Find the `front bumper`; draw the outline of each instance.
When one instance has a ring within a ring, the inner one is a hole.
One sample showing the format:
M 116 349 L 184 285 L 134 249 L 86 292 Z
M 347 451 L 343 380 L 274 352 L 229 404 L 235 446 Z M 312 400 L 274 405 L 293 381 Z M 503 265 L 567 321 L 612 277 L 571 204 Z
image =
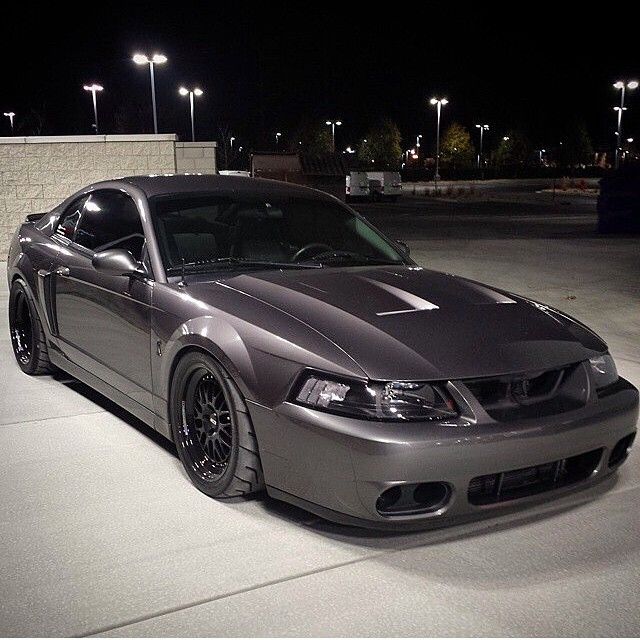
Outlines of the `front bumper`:
M 275 497 L 294 503 L 331 520 L 378 528 L 421 528 L 440 525 L 488 513 L 496 513 L 509 507 L 551 497 L 596 482 L 613 472 L 618 465 L 609 466 L 612 450 L 621 439 L 635 432 L 638 418 L 638 390 L 622 379 L 614 392 L 573 411 L 538 419 L 509 422 L 488 421 L 464 427 L 446 427 L 431 423 L 386 423 L 346 418 L 286 403 L 273 410 L 254 403 L 248 404 L 257 434 L 268 492 Z M 481 505 L 470 503 L 468 496 L 469 483 L 476 477 L 545 464 L 601 449 L 602 453 L 592 472 L 579 482 L 533 495 Z M 451 488 L 446 505 L 431 512 L 406 515 L 381 515 L 376 505 L 381 494 L 397 484 L 444 482 Z

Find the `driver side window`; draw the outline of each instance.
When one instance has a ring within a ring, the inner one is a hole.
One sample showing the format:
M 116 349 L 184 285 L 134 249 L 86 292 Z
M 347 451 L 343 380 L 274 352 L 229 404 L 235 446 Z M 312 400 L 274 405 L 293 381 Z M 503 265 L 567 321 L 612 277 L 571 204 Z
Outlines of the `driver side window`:
M 136 260 L 141 261 L 145 240 L 139 212 L 135 203 L 128 194 L 114 190 L 104 190 L 92 193 L 84 204 L 83 212 L 77 227 L 75 239 L 76 243 L 94 252 L 98 252 L 108 249 L 122 249 L 131 252 Z

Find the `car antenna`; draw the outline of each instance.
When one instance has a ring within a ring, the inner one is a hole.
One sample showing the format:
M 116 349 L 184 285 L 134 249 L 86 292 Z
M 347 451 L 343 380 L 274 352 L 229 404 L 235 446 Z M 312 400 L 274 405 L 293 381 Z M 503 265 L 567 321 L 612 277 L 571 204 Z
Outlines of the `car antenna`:
M 185 260 L 183 256 L 181 256 L 181 280 L 178 284 L 179 287 L 182 288 L 186 287 L 185 274 Z

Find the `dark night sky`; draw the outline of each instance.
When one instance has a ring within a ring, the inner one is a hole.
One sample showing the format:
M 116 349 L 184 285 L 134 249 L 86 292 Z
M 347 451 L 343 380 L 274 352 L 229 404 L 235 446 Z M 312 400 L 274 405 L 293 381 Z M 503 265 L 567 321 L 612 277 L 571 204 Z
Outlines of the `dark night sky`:
M 1 109 L 17 111 L 19 120 L 32 106 L 47 115 L 43 134 L 89 133 L 92 120 L 90 96 L 81 89 L 85 82 L 98 81 L 106 87 L 99 104 L 103 130 L 137 132 L 151 130 L 147 68 L 135 66 L 129 58 L 135 51 L 165 53 L 170 61 L 156 73 L 160 130 L 188 137 L 188 101 L 177 94 L 179 84 L 197 83 L 206 92 L 196 105 L 199 139 L 217 138 L 219 125 L 228 125 L 241 143 L 253 148 L 266 147 L 276 129 L 283 131 L 285 143 L 302 119 L 317 121 L 339 116 L 345 123 L 339 133 L 338 146 L 354 145 L 376 119 L 387 115 L 398 122 L 408 147 L 418 132 L 431 142 L 436 116 L 426 100 L 434 94 L 444 94 L 450 101 L 443 115 L 443 126 L 454 119 L 470 127 L 481 121 L 489 123 L 496 141 L 511 126 L 525 128 L 537 146 L 552 146 L 570 120 L 584 119 L 597 146 L 613 142 L 615 123 L 612 108 L 619 98 L 610 84 L 619 77 L 640 75 L 640 58 L 635 37 L 615 38 L 613 18 L 583 10 L 566 19 L 556 5 L 520 4 L 512 12 L 450 5 L 439 10 L 423 2 L 419 11 L 404 5 L 370 3 L 347 13 L 344 5 L 271 4 L 257 11 L 249 3 L 182 3 L 161 4 L 86 4 L 83 11 L 55 4 L 49 9 L 28 9 L 26 3 L 3 9 Z M 625 135 L 640 137 L 640 90 L 629 98 Z M 3 118 L 1 133 L 8 134 L 8 120 Z

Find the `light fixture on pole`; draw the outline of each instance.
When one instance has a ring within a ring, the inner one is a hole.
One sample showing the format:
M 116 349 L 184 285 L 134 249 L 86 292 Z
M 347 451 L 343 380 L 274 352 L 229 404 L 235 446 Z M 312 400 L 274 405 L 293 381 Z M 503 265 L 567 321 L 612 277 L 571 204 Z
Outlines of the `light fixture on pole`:
M 158 134 L 155 84 L 154 67 L 159 64 L 163 64 L 167 62 L 167 57 L 162 54 L 155 54 L 150 58 L 143 54 L 137 53 L 132 58 L 135 63 L 139 65 L 149 64 L 151 87 L 154 133 Z
M 477 156 L 477 168 L 480 169 L 481 165 L 483 150 L 483 135 L 485 130 L 489 130 L 489 125 L 485 124 L 477 124 L 474 126 L 480 130 L 480 143 L 479 152 Z
M 436 147 L 436 165 L 434 179 L 435 185 L 437 190 L 437 181 L 440 179 L 439 170 L 440 142 L 440 132 L 441 110 L 442 106 L 448 105 L 448 100 L 445 98 L 435 98 L 435 97 L 430 100 L 430 104 L 436 106 L 437 110 L 437 124 Z
M 335 151 L 335 127 L 337 126 L 341 126 L 343 123 L 339 120 L 327 120 L 325 124 L 331 127 L 332 139 L 332 149 L 334 153 Z
M 231 151 L 233 149 L 233 145 L 236 138 L 233 136 L 231 136 L 230 139 L 230 147 Z
M 277 132 L 275 135 L 276 145 L 276 149 L 280 148 L 279 147 L 279 140 L 282 135 L 282 133 L 281 132 Z
M 185 96 L 189 95 L 190 105 L 191 133 L 192 141 L 195 141 L 195 131 L 194 108 L 194 96 L 198 97 L 204 94 L 200 88 L 188 89 L 182 86 L 179 90 L 180 95 Z
M 4 116 L 9 118 L 11 131 L 13 135 L 14 129 L 14 121 L 15 113 L 13 112 L 4 112 Z
M 539 158 L 540 164 L 543 164 L 543 154 L 547 153 L 546 152 L 546 149 L 541 149 L 537 152 L 539 152 Z
M 614 83 L 613 87 L 621 91 L 621 95 L 620 106 L 613 109 L 617 111 L 617 119 L 618 123 L 617 132 L 617 143 L 615 155 L 615 169 L 619 168 L 621 144 L 622 138 L 622 114 L 626 109 L 625 104 L 625 95 L 626 89 L 632 90 L 637 88 L 639 85 L 638 81 L 625 81 L 621 80 Z
M 103 86 L 94 83 L 90 85 L 84 85 L 83 89 L 92 93 L 92 98 L 94 114 L 94 122 L 95 134 L 98 134 L 98 123 L 97 100 L 96 95 L 98 91 L 103 91 Z
M 416 138 L 416 147 L 418 147 L 418 149 L 421 145 L 422 134 L 418 134 Z

